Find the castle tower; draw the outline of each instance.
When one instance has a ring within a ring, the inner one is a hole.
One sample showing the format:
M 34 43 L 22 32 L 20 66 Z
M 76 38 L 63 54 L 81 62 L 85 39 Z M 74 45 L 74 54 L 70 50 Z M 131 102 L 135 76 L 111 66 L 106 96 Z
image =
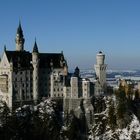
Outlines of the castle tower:
M 96 56 L 96 65 L 94 65 L 97 78 L 100 84 L 100 87 L 101 85 L 103 92 L 105 90 L 106 86 L 106 72 L 107 66 L 104 62 L 105 58 L 105 55 L 100 51 Z
M 77 99 L 78 97 L 78 91 L 79 93 L 78 88 L 78 77 L 74 77 L 76 76 L 72 77 L 71 78 L 70 84 L 71 86 L 71 98 L 73 99 Z
M 39 86 L 38 88 L 39 84 L 39 74 L 38 76 L 39 72 L 39 56 L 38 49 L 36 41 L 35 41 L 32 54 L 32 58 L 33 70 L 33 99 L 35 103 L 36 104 L 39 98 Z
M 24 51 L 24 44 L 25 40 L 23 35 L 22 26 L 21 28 L 21 24 L 19 21 L 19 25 L 17 29 L 16 38 L 15 40 L 16 44 L 16 51 Z
M 80 77 L 80 68 L 79 70 L 78 65 L 75 69 L 74 74 L 76 77 Z

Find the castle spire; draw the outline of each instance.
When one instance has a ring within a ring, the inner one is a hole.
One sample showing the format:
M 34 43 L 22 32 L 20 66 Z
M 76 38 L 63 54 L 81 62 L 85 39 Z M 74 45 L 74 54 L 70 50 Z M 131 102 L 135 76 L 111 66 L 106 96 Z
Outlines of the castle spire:
M 35 44 L 34 42 L 33 52 L 39 53 L 38 52 L 38 47 L 36 41 L 36 37 L 35 40 Z
M 36 41 L 36 38 L 35 41 L 33 49 L 32 56 L 33 71 L 33 99 L 35 104 L 36 104 L 39 98 L 39 58 L 38 49 Z
M 21 26 L 21 22 L 19 20 L 19 25 L 17 29 L 16 38 L 15 40 L 16 44 L 16 51 L 23 51 L 24 49 L 24 43 L 25 41 L 22 28 Z
M 4 45 L 4 51 L 6 51 L 6 45 Z
M 21 37 L 23 37 L 23 31 L 21 26 L 21 22 L 19 20 L 19 25 L 17 29 L 17 34 Z
M 74 75 L 77 77 L 81 76 L 80 75 L 80 68 L 79 70 L 78 65 L 75 69 Z

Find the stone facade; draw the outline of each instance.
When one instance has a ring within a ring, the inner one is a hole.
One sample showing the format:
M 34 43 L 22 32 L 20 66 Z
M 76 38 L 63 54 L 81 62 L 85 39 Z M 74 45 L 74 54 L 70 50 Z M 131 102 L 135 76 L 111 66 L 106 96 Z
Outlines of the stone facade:
M 6 50 L 6 46 L 3 53 L 3 54 L 1 58 L 0 67 L 0 99 L 5 100 L 10 108 L 18 106 L 25 104 L 31 104 L 35 103 L 35 104 L 41 99 L 44 97 L 59 97 L 57 98 L 63 97 L 63 86 L 64 76 L 67 76 L 68 66 L 67 68 L 67 63 L 64 57 L 63 52 L 57 53 L 39 53 L 38 48 L 36 41 L 35 42 L 33 47 L 33 51 L 31 53 L 25 50 L 24 48 L 24 44 L 25 38 L 24 40 L 23 32 L 20 23 L 17 32 L 15 41 L 16 43 L 16 49 L 17 50 L 13 51 Z
M 96 56 L 96 64 L 94 66 L 96 75 L 95 90 L 95 95 L 100 95 L 105 93 L 106 91 L 107 86 L 106 79 L 106 73 L 107 65 L 104 63 L 105 59 L 105 55 L 100 51 Z
M 63 100 L 63 108 L 64 114 L 69 113 L 72 109 L 75 113 L 75 115 L 79 116 L 83 108 L 87 118 L 89 122 L 94 118 L 90 118 L 90 116 L 93 116 L 93 108 L 90 101 L 93 95 L 99 95 L 105 91 L 106 83 L 106 69 L 107 65 L 104 63 L 105 55 L 100 52 L 97 56 L 97 63 L 95 66 L 95 68 L 97 79 L 95 83 L 91 82 L 89 79 L 85 79 L 80 77 L 80 70 L 77 66 L 75 69 L 75 72 L 72 74 L 68 72 L 67 62 L 64 57 L 63 52 L 59 53 L 40 53 L 37 46 L 36 39 L 33 47 L 33 51 L 30 53 L 24 49 L 24 43 L 25 41 L 21 25 L 20 23 L 17 32 L 15 41 L 16 43 L 16 51 L 10 51 L 5 48 L 1 59 L 0 66 L 0 99 L 6 101 L 6 102 L 10 108 L 21 106 L 24 104 L 36 104 L 43 98 L 49 97 L 55 99 L 59 99 Z

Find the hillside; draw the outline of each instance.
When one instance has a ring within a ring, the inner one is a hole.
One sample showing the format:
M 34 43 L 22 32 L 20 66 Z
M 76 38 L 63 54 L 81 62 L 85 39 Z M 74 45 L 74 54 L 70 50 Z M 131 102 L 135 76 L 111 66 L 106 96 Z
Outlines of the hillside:
M 79 139 L 84 140 L 124 140 L 128 139 L 131 140 L 140 139 L 140 124 L 139 120 L 140 120 L 139 110 L 140 106 L 139 103 L 139 99 L 131 100 L 126 98 L 123 93 L 119 95 L 93 97 L 91 101 L 94 109 L 94 115 L 92 116 L 94 119 L 93 123 L 89 125 L 87 124 L 86 115 L 83 110 L 79 118 L 75 115 L 73 111 L 69 114 L 67 118 L 64 117 L 57 102 L 50 99 L 46 99 L 39 104 L 35 106 L 31 105 L 25 105 L 11 112 L 4 102 L 0 102 L 0 139 L 5 140 L 18 140 L 16 139 L 26 140 L 30 139 L 37 140 L 79 140 Z
M 131 101 L 121 97 L 111 96 L 112 97 L 103 97 L 102 101 L 103 100 L 105 104 L 106 108 L 98 113 L 97 111 L 94 115 L 94 119 L 95 121 L 90 130 L 88 139 L 91 140 L 100 140 L 104 139 L 111 140 L 131 140 L 140 139 L 140 124 L 138 114 L 139 116 L 138 112 L 139 111 L 134 109 L 138 107 L 138 105 L 136 101 Z

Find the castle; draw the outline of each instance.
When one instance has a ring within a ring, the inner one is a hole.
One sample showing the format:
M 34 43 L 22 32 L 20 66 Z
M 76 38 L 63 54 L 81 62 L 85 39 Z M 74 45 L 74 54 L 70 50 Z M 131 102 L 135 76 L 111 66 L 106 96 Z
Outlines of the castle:
M 95 66 L 96 75 L 96 79 L 93 83 L 88 79 L 84 79 L 80 77 L 80 71 L 78 67 L 76 67 L 75 72 L 72 74 L 68 72 L 68 67 L 67 62 L 64 56 L 63 52 L 57 53 L 40 53 L 38 47 L 36 40 L 35 41 L 32 52 L 29 52 L 24 49 L 24 43 L 25 41 L 22 28 L 20 22 L 17 31 L 15 40 L 16 46 L 16 50 L 12 51 L 7 50 L 5 45 L 4 50 L 1 58 L 0 65 L 0 100 L 4 100 L 10 108 L 19 106 L 25 104 L 34 104 L 38 103 L 41 99 L 46 97 L 55 98 L 60 98 L 64 100 L 64 104 L 67 111 L 73 109 L 79 105 L 81 99 L 86 99 L 88 105 L 88 99 L 94 95 L 99 95 L 104 93 L 106 89 L 106 69 L 107 65 L 104 63 L 105 55 L 101 52 L 98 53 L 96 59 L 97 62 Z M 77 100 L 77 102 L 74 101 Z

